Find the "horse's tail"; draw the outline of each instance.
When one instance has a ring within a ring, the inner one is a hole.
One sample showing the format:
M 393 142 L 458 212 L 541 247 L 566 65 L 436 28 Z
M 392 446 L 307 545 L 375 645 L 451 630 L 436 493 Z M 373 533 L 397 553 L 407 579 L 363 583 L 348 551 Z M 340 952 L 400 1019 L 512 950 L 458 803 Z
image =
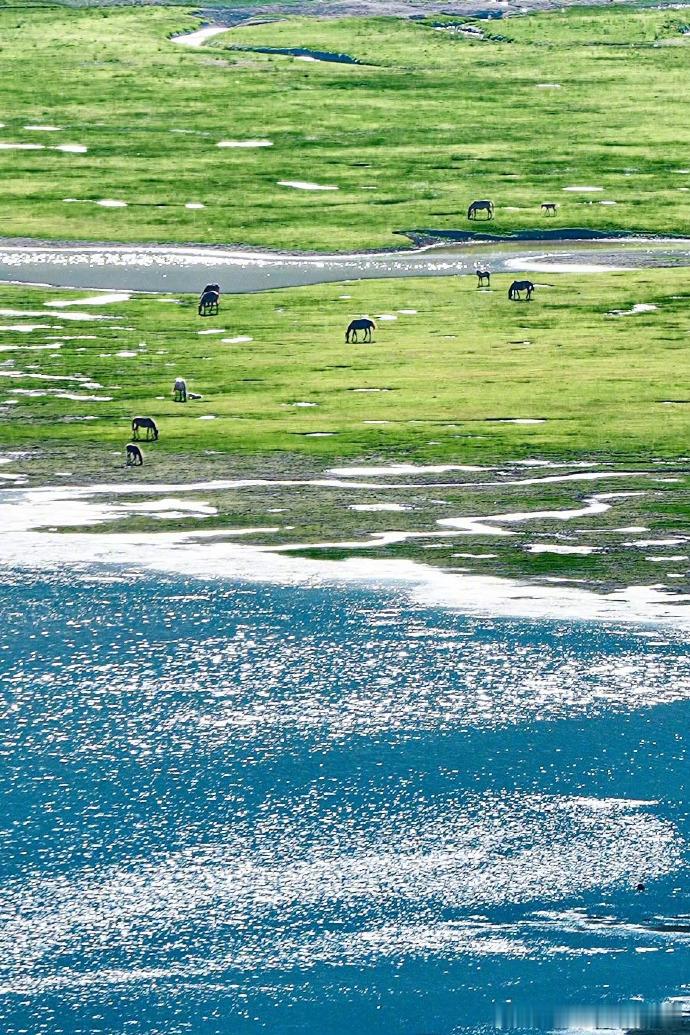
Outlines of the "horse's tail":
M 154 420 L 152 418 L 151 420 L 151 426 L 154 436 L 154 437 L 157 441 L 159 434 L 158 429 L 156 424 Z
M 468 208 L 467 213 L 467 218 L 470 219 L 471 219 L 472 211 L 473 211 L 473 207 L 471 204 Z
M 513 288 L 512 284 L 509 288 L 508 292 L 508 296 L 509 300 L 512 300 L 513 296 Z
M 137 426 L 137 422 L 135 417 L 131 422 L 131 427 L 133 432 L 136 431 Z

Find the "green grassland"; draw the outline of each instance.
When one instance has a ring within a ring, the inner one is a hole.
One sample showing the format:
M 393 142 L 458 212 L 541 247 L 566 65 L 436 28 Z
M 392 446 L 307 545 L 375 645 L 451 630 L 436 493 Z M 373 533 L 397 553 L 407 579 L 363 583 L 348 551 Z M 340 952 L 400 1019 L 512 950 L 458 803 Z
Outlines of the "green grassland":
M 226 297 L 219 317 L 199 319 L 194 298 L 183 297 L 174 305 L 163 296 L 137 296 L 121 304 L 41 309 L 42 299 L 75 299 L 75 293 L 1 287 L 1 307 L 27 308 L 34 331 L 7 329 L 25 324 L 19 316 L 2 316 L 2 389 L 61 387 L 48 378 L 79 377 L 100 386 L 94 394 L 112 396 L 112 401 L 94 403 L 3 392 L 16 403 L 2 409 L 1 442 L 11 445 L 68 440 L 85 449 L 96 442 L 123 445 L 134 413 L 153 415 L 164 428 L 156 450 L 192 453 L 211 448 L 234 453 L 285 451 L 340 457 L 377 453 L 400 458 L 499 462 L 507 457 L 605 455 L 623 460 L 652 456 L 678 457 L 688 452 L 688 434 L 690 297 L 686 270 L 657 270 L 596 275 L 540 275 L 533 302 L 508 302 L 509 275 L 493 276 L 493 291 L 479 291 L 469 277 L 357 282 Z M 373 345 L 344 345 L 344 329 L 353 315 L 393 315 L 396 320 L 379 320 Z M 171 401 L 171 383 L 179 373 L 203 399 L 180 408 Z M 657 306 L 658 310 L 617 317 L 609 312 L 629 309 L 638 302 Z M 544 423 L 528 425 L 498 423 L 511 418 L 544 419 Z M 99 320 L 62 320 L 61 313 L 107 317 Z M 85 423 L 72 420 L 85 414 L 98 418 Z M 362 388 L 384 389 L 378 393 L 353 391 Z
M 84 240 L 229 242 L 283 248 L 322 250 L 402 246 L 395 230 L 472 228 L 464 216 L 470 199 L 491 196 L 498 207 L 491 229 L 498 234 L 544 226 L 685 233 L 690 219 L 689 129 L 685 103 L 689 43 L 683 11 L 580 8 L 478 24 L 489 36 L 481 41 L 458 35 L 453 20 L 431 19 L 421 23 L 388 18 L 332 20 L 297 18 L 270 25 L 238 27 L 195 51 L 175 44 L 168 37 L 200 24 L 191 9 L 0 10 L 0 38 L 4 101 L 0 142 L 85 145 L 86 155 L 45 150 L 0 150 L 0 194 L 4 235 Z M 352 54 L 359 65 L 324 64 L 231 48 L 265 46 L 303 46 Z M 268 137 L 275 146 L 261 149 L 217 149 L 218 140 Z M 310 192 L 279 186 L 278 180 L 307 180 L 340 188 L 336 191 Z M 106 197 L 127 201 L 128 208 L 104 209 L 87 202 Z M 538 210 L 544 199 L 559 203 L 558 217 L 545 219 Z M 31 123 L 53 123 L 63 131 L 43 134 L 22 128 Z M 564 192 L 572 185 L 603 187 L 597 195 Z M 203 202 L 204 210 L 186 210 L 186 202 Z
M 671 558 L 663 572 L 643 545 L 631 545 L 630 525 L 664 539 L 689 533 L 690 515 L 687 504 L 690 402 L 687 342 L 690 335 L 690 290 L 683 269 L 541 277 L 533 303 L 510 303 L 505 294 L 510 277 L 495 275 L 493 291 L 478 291 L 469 278 L 388 280 L 329 285 L 226 298 L 219 316 L 200 320 L 192 297 L 141 296 L 104 306 L 46 307 L 45 301 L 74 301 L 91 293 L 0 287 L 0 451 L 15 458 L 2 471 L 29 475 L 29 484 L 119 484 L 123 487 L 247 477 L 262 479 L 253 488 L 205 490 L 200 495 L 219 511 L 203 522 L 204 529 L 273 527 L 247 541 L 273 546 L 299 542 L 305 555 L 343 557 L 354 549 L 309 549 L 309 544 L 369 541 L 371 533 L 393 528 L 423 535 L 403 543 L 364 549 L 373 557 L 409 557 L 450 569 L 546 578 L 581 578 L 601 587 L 662 580 L 679 569 Z M 351 461 L 435 462 L 486 465 L 490 472 L 441 476 L 442 487 L 360 491 L 357 500 L 398 502 L 412 509 L 397 513 L 352 512 L 353 491 L 320 484 L 328 467 Z M 576 508 L 597 492 L 625 492 L 608 513 L 572 524 L 537 518 L 517 527 L 511 538 L 424 539 L 443 517 Z M 593 482 L 543 482 L 523 483 L 529 468 L 491 486 L 491 470 L 532 458 L 594 463 L 608 475 Z M 161 429 L 159 442 L 143 443 L 145 467 L 125 470 L 124 449 L 134 414 L 153 415 Z M 198 529 L 199 518 L 157 519 L 134 513 L 99 530 Z M 360 313 L 398 316 L 378 323 L 373 344 L 344 345 L 343 332 L 350 317 Z M 586 556 L 530 553 L 532 543 L 561 543 L 594 543 L 597 552 Z M 172 381 L 181 374 L 202 398 L 182 404 L 172 402 Z M 643 301 L 658 309 L 618 318 L 608 314 Z M 537 424 L 501 423 L 495 419 L 540 418 Z M 282 490 L 274 481 L 310 483 Z

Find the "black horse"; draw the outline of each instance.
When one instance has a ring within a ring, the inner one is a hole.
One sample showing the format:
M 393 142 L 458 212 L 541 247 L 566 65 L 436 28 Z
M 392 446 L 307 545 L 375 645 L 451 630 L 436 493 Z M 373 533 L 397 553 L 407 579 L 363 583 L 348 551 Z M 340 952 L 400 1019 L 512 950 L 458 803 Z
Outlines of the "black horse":
M 526 301 L 530 301 L 535 287 L 534 283 L 528 280 L 517 281 L 516 279 L 510 286 L 508 293 L 509 300 L 520 300 L 521 292 L 526 292 Z
M 219 284 L 210 284 L 205 286 L 201 294 L 198 307 L 198 316 L 218 315 L 219 310 L 220 288 Z
M 346 343 L 350 343 L 351 339 L 355 344 L 358 340 L 357 332 L 360 330 L 364 331 L 364 341 L 369 343 L 372 339 L 372 330 L 377 328 L 375 324 L 370 318 L 353 319 L 348 326 L 345 339 Z
M 476 274 L 478 278 L 478 282 L 477 286 L 481 287 L 486 280 L 486 286 L 490 287 L 490 278 L 491 274 L 489 270 L 476 269 Z
M 146 437 L 147 441 L 151 436 L 155 441 L 160 436 L 155 422 L 152 418 L 139 416 L 134 418 L 131 423 L 132 429 L 132 435 L 133 439 L 139 439 L 139 430 L 143 428 L 146 432 Z

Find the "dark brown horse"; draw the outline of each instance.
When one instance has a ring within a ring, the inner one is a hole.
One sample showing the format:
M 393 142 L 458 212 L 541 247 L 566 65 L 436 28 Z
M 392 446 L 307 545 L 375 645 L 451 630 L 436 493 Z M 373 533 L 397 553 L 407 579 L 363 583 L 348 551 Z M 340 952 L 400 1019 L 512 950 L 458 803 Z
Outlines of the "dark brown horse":
M 219 311 L 220 287 L 218 284 L 210 284 L 205 286 L 201 294 L 198 307 L 198 315 L 202 316 L 217 315 Z
M 478 212 L 483 211 L 487 213 L 487 219 L 492 219 L 494 214 L 494 203 L 490 200 L 479 200 L 472 202 L 468 208 L 467 215 L 468 220 L 476 219 Z
M 534 283 L 528 280 L 517 281 L 516 279 L 510 286 L 508 293 L 509 300 L 520 300 L 522 291 L 526 292 L 526 301 L 531 301 L 531 297 L 535 287 Z
M 131 423 L 132 429 L 132 436 L 135 440 L 139 438 L 139 430 L 144 429 L 146 433 L 146 439 L 152 438 L 157 441 L 159 434 L 158 429 L 155 422 L 152 418 L 140 416 L 133 418 Z
M 357 332 L 361 330 L 364 331 L 364 342 L 371 342 L 372 338 L 372 330 L 377 328 L 375 324 L 370 318 L 353 319 L 348 326 L 345 339 L 346 343 L 350 343 L 351 339 L 355 344 L 358 340 L 358 336 Z

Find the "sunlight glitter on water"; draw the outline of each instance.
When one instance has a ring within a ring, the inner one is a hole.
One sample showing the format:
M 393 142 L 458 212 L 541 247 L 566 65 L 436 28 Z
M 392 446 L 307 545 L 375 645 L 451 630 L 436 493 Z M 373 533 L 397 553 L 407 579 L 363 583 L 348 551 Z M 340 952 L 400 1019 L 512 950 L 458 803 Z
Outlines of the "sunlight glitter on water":
M 687 783 L 682 715 L 690 697 L 690 658 L 682 638 L 589 625 L 472 619 L 413 605 L 399 592 L 300 589 L 187 579 L 83 566 L 69 576 L 6 572 L 0 591 L 5 621 L 0 634 L 6 731 L 0 750 L 2 877 L 0 888 L 0 1016 L 5 1031 L 97 1030 L 171 1033 L 399 1031 L 397 1019 L 421 1010 L 422 1030 L 455 1030 L 458 989 L 468 1031 L 493 1024 L 492 990 L 520 987 L 531 1003 L 551 1003 L 567 974 L 578 1002 L 607 995 L 615 965 L 615 995 L 678 993 L 662 957 L 686 961 L 690 935 L 683 933 Z M 654 922 L 633 887 L 644 879 L 664 924 Z M 651 969 L 640 949 L 658 949 L 659 962 Z M 492 981 L 477 980 L 482 959 L 490 962 Z

